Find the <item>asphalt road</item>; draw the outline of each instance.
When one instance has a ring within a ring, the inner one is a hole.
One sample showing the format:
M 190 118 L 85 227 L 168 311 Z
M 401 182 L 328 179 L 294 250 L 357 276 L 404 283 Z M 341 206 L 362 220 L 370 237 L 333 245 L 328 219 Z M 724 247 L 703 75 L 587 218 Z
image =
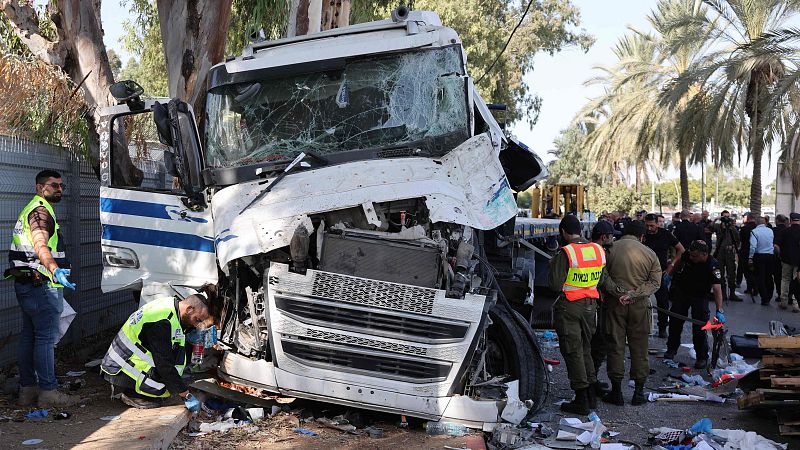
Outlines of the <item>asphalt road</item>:
M 647 441 L 647 429 L 664 426 L 681 429 L 687 428 L 704 417 L 711 418 L 714 428 L 754 431 L 777 442 L 788 443 L 790 448 L 800 448 L 800 439 L 779 435 L 774 415 L 738 410 L 735 401 L 730 400 L 724 404 L 705 402 L 655 402 L 640 406 L 631 406 L 629 402 L 634 389 L 624 384 L 623 389 L 626 405 L 619 407 L 599 402 L 597 413 L 608 427 L 621 433 L 620 438 L 642 444 Z M 768 332 L 770 320 L 779 320 L 787 325 L 800 328 L 800 314 L 779 309 L 776 302 L 764 307 L 757 300 L 754 304 L 748 295 L 742 297 L 746 300 L 741 303 L 730 303 L 725 305 L 730 335 L 740 335 L 747 331 Z M 553 403 L 564 398 L 571 398 L 572 394 L 566 375 L 564 364 L 554 367 L 551 377 L 551 398 L 547 409 L 539 414 L 535 419 L 556 424 L 563 415 Z M 664 365 L 660 357 L 650 356 L 650 367 L 656 371 L 649 378 L 646 386 L 651 389 L 662 385 L 666 376 L 671 373 L 679 375 L 679 371 Z M 689 357 L 688 349 L 681 347 L 675 360 L 692 365 L 695 361 Z M 650 349 L 666 349 L 665 340 L 651 336 Z M 682 343 L 691 343 L 691 328 L 686 323 L 682 336 Z M 545 356 L 561 360 L 561 355 L 557 349 L 543 349 Z M 600 368 L 599 380 L 608 380 L 604 365 Z

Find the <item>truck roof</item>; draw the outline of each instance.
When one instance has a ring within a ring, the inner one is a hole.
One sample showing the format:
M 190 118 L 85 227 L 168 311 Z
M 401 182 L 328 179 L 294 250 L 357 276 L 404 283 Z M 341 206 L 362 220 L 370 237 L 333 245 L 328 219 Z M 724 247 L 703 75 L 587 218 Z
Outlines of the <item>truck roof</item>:
M 252 44 L 245 49 L 242 55 L 211 67 L 208 90 L 218 86 L 235 83 L 242 81 L 242 74 L 262 71 L 265 79 L 277 75 L 269 69 L 279 69 L 278 75 L 289 76 L 293 73 L 329 70 L 349 57 L 383 54 L 418 48 L 432 48 L 458 44 L 462 41 L 453 29 L 443 26 L 437 14 L 431 11 L 411 11 L 406 20 L 383 20 L 353 25 L 312 34 L 256 43 Z

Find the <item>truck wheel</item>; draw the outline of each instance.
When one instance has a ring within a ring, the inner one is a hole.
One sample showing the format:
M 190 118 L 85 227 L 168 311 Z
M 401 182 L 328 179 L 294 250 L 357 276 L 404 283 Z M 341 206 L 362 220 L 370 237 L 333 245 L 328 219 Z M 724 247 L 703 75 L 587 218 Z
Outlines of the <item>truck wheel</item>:
M 542 362 L 538 347 L 532 339 L 533 334 L 527 332 L 512 314 L 517 314 L 502 304 L 497 304 L 488 312 L 492 323 L 487 330 L 487 354 L 486 358 L 487 370 L 492 376 L 503 375 L 509 375 L 511 380 L 515 379 L 519 380 L 519 394 L 521 401 L 531 399 L 538 403 L 544 389 L 537 383 L 544 383 L 546 375 L 541 373 Z

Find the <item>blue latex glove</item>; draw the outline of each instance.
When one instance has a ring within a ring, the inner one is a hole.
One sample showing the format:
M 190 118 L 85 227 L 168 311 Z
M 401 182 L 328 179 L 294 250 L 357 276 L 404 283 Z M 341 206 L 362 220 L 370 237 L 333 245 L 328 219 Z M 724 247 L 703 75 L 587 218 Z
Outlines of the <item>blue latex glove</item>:
M 663 447 L 667 449 L 668 450 L 690 450 L 692 449 L 692 445 L 667 445 Z
M 71 273 L 70 269 L 57 268 L 53 274 L 57 282 L 65 287 L 70 289 L 75 290 L 76 284 L 71 283 L 67 278 Z
M 184 401 L 185 407 L 191 412 L 199 412 L 201 403 L 200 400 L 195 397 L 191 394 L 187 394 Z
M 688 430 L 694 433 L 711 433 L 712 427 L 712 421 L 708 418 L 703 418 L 692 426 Z
M 664 273 L 662 281 L 662 283 L 666 289 L 669 289 L 673 278 L 669 273 Z
M 717 320 L 721 323 L 726 323 L 726 318 L 724 312 L 718 311 L 717 311 L 715 316 Z

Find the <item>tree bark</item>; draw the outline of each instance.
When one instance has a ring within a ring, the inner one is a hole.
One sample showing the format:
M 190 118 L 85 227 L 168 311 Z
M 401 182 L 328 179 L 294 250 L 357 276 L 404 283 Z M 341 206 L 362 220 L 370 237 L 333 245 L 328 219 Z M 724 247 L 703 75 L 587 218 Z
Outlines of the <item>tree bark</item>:
M 183 1 L 157 0 L 157 6 L 168 75 L 168 88 L 170 97 L 177 97 L 189 103 L 193 107 L 198 123 L 202 121 L 205 106 L 208 73 L 213 65 L 223 61 L 226 38 L 230 22 L 231 0 L 187 0 Z M 202 130 L 201 123 L 197 127 Z
M 686 156 L 681 153 L 679 156 L 680 159 L 679 164 L 680 190 L 681 204 L 681 209 L 689 209 L 690 205 L 689 187 L 688 170 L 687 160 Z
M 749 117 L 750 125 L 749 141 L 750 153 L 753 160 L 753 170 L 750 194 L 750 212 L 761 215 L 762 192 L 761 175 L 762 159 L 764 147 L 763 136 L 764 130 L 759 122 L 760 118 L 759 111 L 761 103 L 760 92 L 758 78 L 756 78 L 753 88 L 755 92 L 749 94 L 753 95 L 754 103 Z M 758 74 L 754 72 L 751 77 L 758 77 Z
M 88 114 L 85 116 L 89 126 L 89 155 L 95 171 L 99 174 L 99 135 L 96 128 L 99 118 L 99 108 L 113 104 L 108 89 L 113 82 L 113 76 L 103 42 L 103 32 L 100 20 L 100 0 L 87 1 L 73 0 L 65 0 L 51 1 L 48 7 L 59 41 L 52 41 L 43 36 L 39 27 L 38 18 L 32 6 L 25 4 L 21 6 L 17 0 L 0 0 L 0 8 L 10 20 L 16 35 L 26 44 L 33 54 L 46 62 L 60 67 L 83 92 Z

